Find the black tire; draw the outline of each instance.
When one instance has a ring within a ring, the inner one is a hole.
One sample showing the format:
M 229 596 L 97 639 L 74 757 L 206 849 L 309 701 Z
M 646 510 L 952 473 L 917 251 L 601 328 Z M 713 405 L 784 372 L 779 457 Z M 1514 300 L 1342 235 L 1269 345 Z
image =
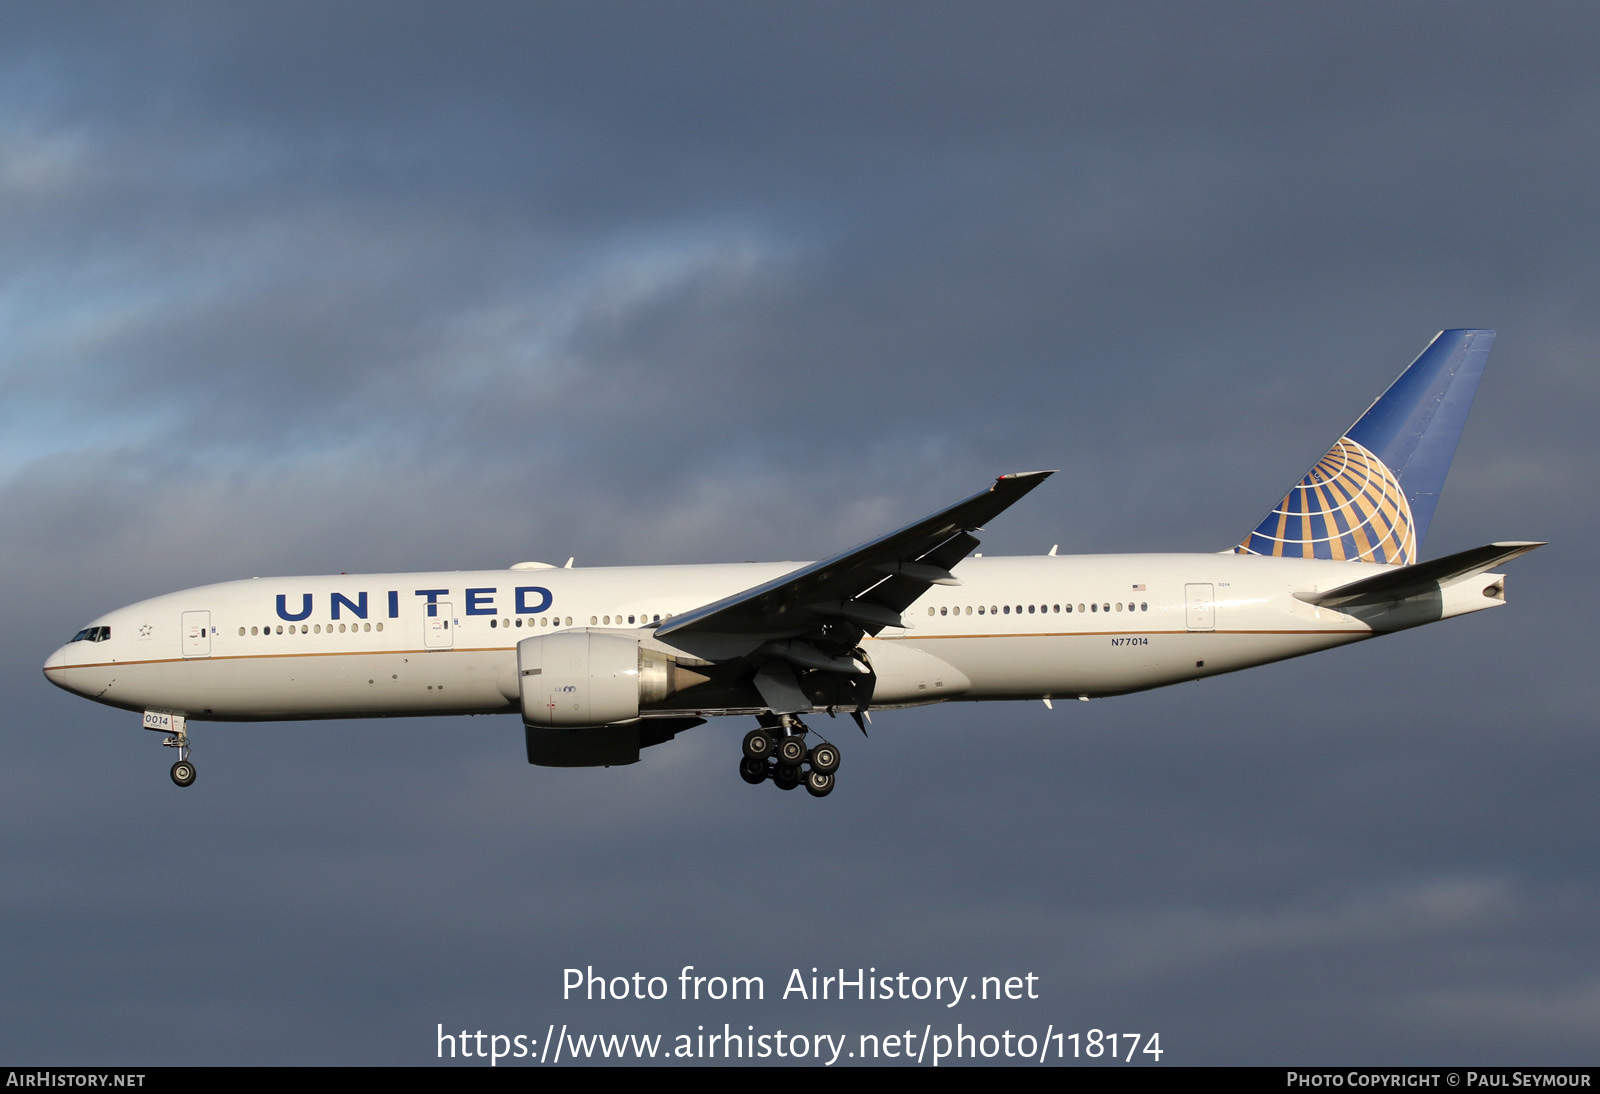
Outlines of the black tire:
M 792 735 L 782 739 L 778 744 L 777 749 L 779 764 L 789 767 L 797 767 L 805 761 L 807 753 L 803 738 L 797 735 Z
M 809 754 L 809 758 L 812 770 L 830 775 L 837 771 L 840 760 L 840 753 L 838 748 L 825 742 L 814 747 Z
M 782 790 L 788 791 L 797 788 L 801 781 L 800 773 L 798 767 L 780 766 L 773 771 L 772 778 L 775 785 Z
M 196 773 L 195 767 L 190 761 L 181 760 L 174 763 L 171 769 L 171 777 L 174 783 L 181 787 L 188 787 L 195 781 Z
M 743 743 L 743 755 L 748 759 L 764 760 L 772 753 L 774 745 L 773 736 L 769 731 L 763 728 L 758 728 L 746 734 Z
M 743 780 L 752 785 L 757 785 L 765 781 L 768 776 L 768 762 L 764 759 L 751 758 L 747 756 L 740 761 L 740 775 Z
M 807 791 L 813 796 L 818 798 L 825 797 L 833 791 L 835 784 L 835 778 L 833 774 L 813 770 L 807 773 L 804 780 Z

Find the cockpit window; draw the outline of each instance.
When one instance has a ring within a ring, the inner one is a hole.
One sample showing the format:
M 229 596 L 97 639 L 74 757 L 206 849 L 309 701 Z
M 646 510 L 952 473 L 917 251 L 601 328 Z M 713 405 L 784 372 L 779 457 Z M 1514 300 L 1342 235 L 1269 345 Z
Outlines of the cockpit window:
M 83 641 L 98 642 L 108 640 L 110 636 L 110 626 L 99 626 L 82 629 L 72 638 L 71 642 Z

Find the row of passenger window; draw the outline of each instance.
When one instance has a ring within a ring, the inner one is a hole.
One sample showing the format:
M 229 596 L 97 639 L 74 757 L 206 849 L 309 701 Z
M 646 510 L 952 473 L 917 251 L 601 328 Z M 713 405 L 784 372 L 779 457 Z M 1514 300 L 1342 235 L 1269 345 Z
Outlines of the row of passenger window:
M 591 616 L 589 625 L 622 626 L 625 619 L 627 625 L 648 625 L 661 623 L 664 617 L 658 614 L 637 613 L 626 615 L 619 613 L 615 615 Z M 501 622 L 491 618 L 489 627 L 494 628 L 498 625 L 506 628 L 523 626 L 523 617 L 517 617 L 514 624 L 510 619 Z M 538 626 L 551 625 L 548 618 L 540 616 Z M 565 617 L 565 625 L 571 626 L 573 621 L 572 617 Z M 554 617 L 556 626 L 562 625 L 562 617 Z M 531 617 L 526 625 L 531 628 L 535 625 Z M 671 619 L 670 613 L 664 618 Z
M 490 628 L 556 627 L 573 625 L 573 617 L 549 616 L 538 616 L 536 625 L 534 617 L 517 616 L 514 620 L 490 618 Z M 239 636 L 256 635 L 324 633 L 324 624 L 289 624 L 286 632 L 283 624 L 238 628 Z M 383 622 L 336 624 L 338 633 L 367 631 L 384 631 Z M 109 637 L 109 627 L 82 630 L 73 640 L 101 641 Z M 636 613 L 625 617 L 628 624 L 659 624 L 663 617 L 658 614 L 652 616 Z M 612 625 L 613 615 L 591 616 L 590 625 Z M 620 613 L 615 616 L 615 625 L 623 625 L 624 616 Z M 335 633 L 335 624 L 329 623 L 326 627 L 326 633 Z M 104 632 L 97 637 L 90 632 Z
M 928 616 L 968 615 L 1059 614 L 1135 611 L 1149 611 L 1148 602 L 1108 602 L 1102 603 L 1008 605 L 928 606 Z M 624 625 L 648 625 L 661 623 L 663 616 L 637 613 L 624 616 L 619 613 L 615 616 L 607 615 L 590 617 L 590 625 Z M 238 628 L 239 636 L 286 634 L 283 624 Z M 337 624 L 338 633 L 383 631 L 383 622 Z M 81 630 L 72 640 L 102 641 L 109 638 L 109 626 Z M 287 634 L 324 633 L 324 624 L 298 624 L 289 624 Z M 573 625 L 573 617 L 539 616 L 537 626 L 542 627 Z M 491 617 L 489 627 L 524 628 L 524 616 L 502 621 Z M 335 634 L 335 624 L 328 623 L 325 632 Z M 535 625 L 533 617 L 527 617 L 526 626 L 532 629 Z
M 1041 604 L 989 606 L 976 605 L 976 615 L 1045 614 L 1071 614 L 1075 611 L 1073 603 L 1059 604 L 1047 605 Z M 1075 610 L 1080 613 L 1119 612 L 1148 611 L 1148 603 L 1118 602 L 1100 604 L 1091 604 L 1078 603 Z M 928 616 L 974 615 L 974 606 L 968 606 L 943 607 L 928 606 Z
M 289 624 L 287 630 L 287 634 L 323 633 L 324 628 L 322 624 L 298 624 Z M 286 634 L 283 624 L 260 627 L 252 626 L 248 628 L 248 635 L 260 635 Z M 384 628 L 382 622 L 375 623 L 348 623 L 349 632 L 370 632 L 374 630 L 381 632 Z M 337 627 L 338 632 L 345 633 L 348 626 L 341 622 Z M 326 633 L 335 633 L 335 625 L 331 623 L 326 626 Z M 240 636 L 247 635 L 247 628 L 242 626 L 237 630 Z

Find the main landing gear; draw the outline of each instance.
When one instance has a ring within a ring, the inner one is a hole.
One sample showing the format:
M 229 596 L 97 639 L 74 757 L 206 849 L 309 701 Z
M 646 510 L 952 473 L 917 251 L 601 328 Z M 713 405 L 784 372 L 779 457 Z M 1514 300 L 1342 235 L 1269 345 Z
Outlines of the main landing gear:
M 840 755 L 838 748 L 826 740 L 808 749 L 805 743 L 806 726 L 794 714 L 777 717 L 761 717 L 762 725 L 746 734 L 743 743 L 743 756 L 740 763 L 740 775 L 748 784 L 757 785 L 769 779 L 780 789 L 791 790 L 803 784 L 813 797 L 824 797 L 833 791 Z

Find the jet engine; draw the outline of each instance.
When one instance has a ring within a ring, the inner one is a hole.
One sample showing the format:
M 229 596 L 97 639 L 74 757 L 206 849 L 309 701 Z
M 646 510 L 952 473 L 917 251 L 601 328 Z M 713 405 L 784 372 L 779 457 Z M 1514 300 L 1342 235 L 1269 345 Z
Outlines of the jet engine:
M 641 707 L 659 703 L 675 692 L 706 681 L 706 677 L 683 667 L 668 653 L 648 648 L 635 637 L 619 634 L 576 630 L 524 639 L 517 646 L 519 692 L 522 717 L 526 726 L 544 728 L 587 728 L 629 723 L 639 720 Z

